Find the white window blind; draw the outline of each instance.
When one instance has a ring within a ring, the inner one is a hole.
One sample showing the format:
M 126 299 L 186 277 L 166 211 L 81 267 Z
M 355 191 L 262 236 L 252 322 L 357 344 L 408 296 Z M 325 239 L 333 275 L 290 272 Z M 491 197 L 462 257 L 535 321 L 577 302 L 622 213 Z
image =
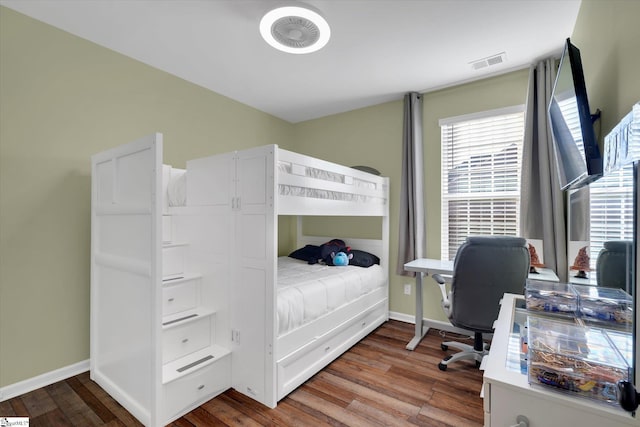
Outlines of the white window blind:
M 596 267 L 597 257 L 605 242 L 611 240 L 633 240 L 633 165 L 629 164 L 624 168 L 601 178 L 590 185 L 590 261 L 592 270 Z
M 442 166 L 442 219 L 441 258 L 447 260 L 453 259 L 458 248 L 469 235 L 517 235 L 519 228 L 520 174 L 522 159 L 522 148 L 524 129 L 524 114 L 522 106 L 441 120 Z

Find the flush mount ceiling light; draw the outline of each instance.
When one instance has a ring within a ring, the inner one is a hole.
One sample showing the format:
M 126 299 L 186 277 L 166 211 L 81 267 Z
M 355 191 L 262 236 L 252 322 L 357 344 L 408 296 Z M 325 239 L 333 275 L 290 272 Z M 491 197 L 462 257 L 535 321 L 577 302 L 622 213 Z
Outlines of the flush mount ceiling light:
M 288 53 L 301 54 L 315 52 L 326 45 L 330 37 L 330 28 L 326 20 L 318 13 L 305 6 L 286 6 L 273 9 L 265 14 L 260 23 L 260 33 L 267 43 L 277 49 Z

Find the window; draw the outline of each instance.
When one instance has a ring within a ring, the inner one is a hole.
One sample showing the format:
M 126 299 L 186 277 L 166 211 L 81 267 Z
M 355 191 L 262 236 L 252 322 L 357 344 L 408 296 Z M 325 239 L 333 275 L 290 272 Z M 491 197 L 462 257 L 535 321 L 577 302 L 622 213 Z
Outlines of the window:
M 519 234 L 520 182 L 524 128 L 524 106 L 519 106 L 475 114 L 444 119 L 440 121 L 442 150 L 442 216 L 441 259 L 452 260 L 455 256 L 457 249 L 469 235 L 515 235 Z

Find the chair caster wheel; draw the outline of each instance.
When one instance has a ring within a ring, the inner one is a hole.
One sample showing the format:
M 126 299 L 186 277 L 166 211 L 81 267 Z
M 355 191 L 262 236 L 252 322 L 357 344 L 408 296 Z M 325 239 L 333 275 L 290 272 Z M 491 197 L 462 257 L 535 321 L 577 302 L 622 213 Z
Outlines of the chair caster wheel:
M 443 351 L 447 351 L 448 350 L 448 346 L 444 344 L 441 344 L 441 348 Z
M 438 367 L 441 371 L 446 371 L 447 369 L 447 365 L 443 364 L 444 363 L 440 363 L 439 362 Z

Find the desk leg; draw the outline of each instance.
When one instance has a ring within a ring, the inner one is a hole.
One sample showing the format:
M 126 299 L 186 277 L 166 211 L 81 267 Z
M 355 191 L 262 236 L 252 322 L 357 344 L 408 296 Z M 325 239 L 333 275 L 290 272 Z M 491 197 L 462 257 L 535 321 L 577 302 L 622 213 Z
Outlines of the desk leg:
M 423 273 L 417 271 L 415 282 L 416 280 L 415 303 L 415 334 L 411 341 L 407 344 L 406 349 L 410 350 L 414 350 L 428 331 L 429 328 L 423 328 L 423 306 L 422 287 L 422 283 Z

